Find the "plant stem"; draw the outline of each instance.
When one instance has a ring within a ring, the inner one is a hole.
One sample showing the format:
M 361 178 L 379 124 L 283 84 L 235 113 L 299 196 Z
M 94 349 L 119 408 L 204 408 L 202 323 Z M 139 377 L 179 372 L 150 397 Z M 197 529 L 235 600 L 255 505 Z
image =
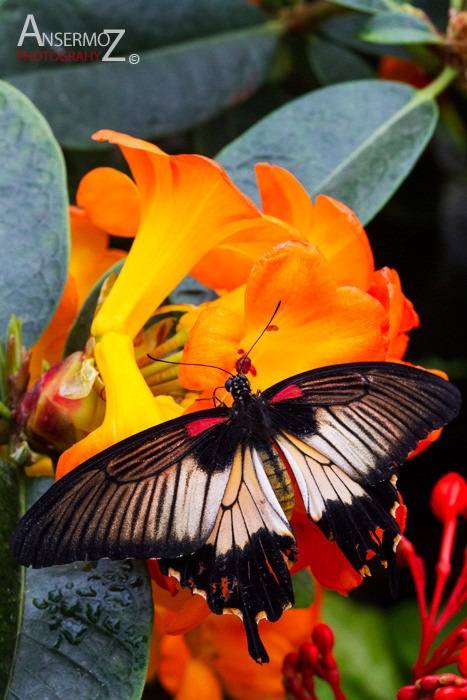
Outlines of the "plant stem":
M 453 81 L 459 74 L 460 71 L 449 66 L 445 66 L 441 73 L 428 85 L 417 92 L 412 101 L 422 102 L 436 97 L 444 91 Z
M 7 406 L 0 401 L 0 417 L 11 423 L 13 419 L 12 413 L 7 407 Z

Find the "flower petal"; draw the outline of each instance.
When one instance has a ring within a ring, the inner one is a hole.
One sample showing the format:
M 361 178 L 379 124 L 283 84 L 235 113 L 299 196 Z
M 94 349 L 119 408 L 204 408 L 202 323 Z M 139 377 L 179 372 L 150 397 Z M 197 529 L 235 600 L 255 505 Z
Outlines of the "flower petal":
M 245 298 L 245 314 L 248 332 L 241 344 L 248 348 L 255 342 L 280 300 L 281 305 L 274 321 L 277 331 L 265 334 L 250 356 L 259 376 L 252 378 L 252 388 L 262 388 L 294 374 L 321 366 L 340 363 L 384 359 L 387 351 L 387 317 L 381 304 L 364 292 L 354 287 L 337 287 L 330 265 L 315 246 L 300 242 L 288 242 L 272 249 L 256 263 L 248 280 Z
M 245 333 L 245 326 L 240 316 L 229 309 L 219 306 L 209 306 L 200 312 L 199 316 L 190 333 L 190 339 L 185 346 L 183 357 L 183 362 L 193 365 L 180 365 L 179 372 L 179 379 L 186 388 L 200 390 L 207 386 L 218 386 L 223 387 L 228 376 L 224 372 L 211 368 L 193 366 L 199 364 L 207 364 L 222 368 L 233 373 L 237 356 L 238 343 Z
M 214 289 L 233 290 L 246 282 L 252 267 L 256 260 L 270 248 L 279 243 L 289 240 L 300 240 L 301 234 L 290 226 L 283 222 L 268 216 L 263 216 L 239 232 L 228 238 L 208 252 L 195 266 L 191 271 L 192 275 L 205 285 Z
M 112 329 L 134 337 L 155 309 L 176 285 L 212 247 L 239 229 L 249 220 L 260 217 L 260 212 L 233 184 L 219 165 L 207 158 L 195 155 L 169 156 L 152 144 L 110 131 L 101 131 L 94 135 L 95 140 L 108 140 L 119 144 L 131 168 L 140 194 L 142 215 L 140 227 L 125 264 L 108 297 L 94 320 L 92 334 L 98 337 Z
M 300 239 L 309 241 L 319 248 L 330 264 L 339 286 L 351 285 L 366 290 L 370 282 L 370 278 L 374 268 L 373 256 L 367 236 L 356 216 L 348 207 L 334 199 L 323 195 L 318 195 L 314 207 L 306 191 L 294 176 L 286 170 L 277 166 L 270 166 L 263 163 L 256 166 L 256 174 L 261 196 L 263 212 L 283 220 L 300 232 Z
M 63 294 L 58 307 L 54 315 L 40 338 L 31 349 L 30 372 L 30 385 L 34 384 L 42 373 L 43 360 L 51 366 L 60 362 L 68 333 L 75 318 L 78 311 L 78 295 L 77 286 L 74 277 L 69 273 Z
M 113 235 L 127 237 L 134 237 L 138 229 L 141 216 L 141 209 L 138 190 L 134 182 L 124 173 L 109 167 L 100 167 L 89 172 L 81 179 L 77 192 L 76 199 L 78 206 L 83 208 L 91 220 L 96 226 Z
M 414 309 L 412 303 L 403 295 L 399 276 L 396 270 L 385 267 L 380 270 L 374 271 L 368 293 L 380 302 L 387 312 L 390 326 L 389 328 L 390 340 L 388 351 L 388 357 L 392 359 L 401 359 L 406 351 L 408 340 L 407 332 L 414 328 L 419 326 L 419 318 Z
M 76 283 L 79 307 L 83 304 L 95 284 L 110 267 L 126 256 L 126 252 L 115 249 L 108 249 L 109 241 L 109 234 L 95 225 L 83 209 L 71 206 L 69 209 L 70 215 L 71 246 L 69 271 Z

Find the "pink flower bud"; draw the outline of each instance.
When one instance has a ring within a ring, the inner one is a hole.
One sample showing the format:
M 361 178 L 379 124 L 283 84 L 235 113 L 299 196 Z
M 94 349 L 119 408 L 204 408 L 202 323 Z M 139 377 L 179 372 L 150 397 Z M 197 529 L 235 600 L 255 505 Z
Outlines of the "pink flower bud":
M 103 419 L 105 404 L 98 394 L 91 389 L 86 395 L 80 398 L 68 398 L 61 390 L 64 385 L 78 376 L 83 360 L 83 353 L 77 351 L 45 372 L 27 393 L 16 412 L 17 423 L 26 434 L 28 441 L 33 448 L 41 453 L 54 455 L 65 450 L 99 426 Z
M 443 523 L 461 514 L 467 510 L 467 483 L 460 475 L 455 472 L 450 472 L 444 476 L 437 482 L 432 491 L 430 502 L 431 509 L 435 516 Z

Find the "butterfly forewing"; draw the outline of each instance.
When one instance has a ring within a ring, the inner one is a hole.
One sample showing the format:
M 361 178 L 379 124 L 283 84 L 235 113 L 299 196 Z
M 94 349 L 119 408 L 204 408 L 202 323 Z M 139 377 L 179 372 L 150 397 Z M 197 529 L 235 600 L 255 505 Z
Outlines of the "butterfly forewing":
M 192 552 L 205 542 L 214 526 L 221 501 L 228 481 L 235 449 L 229 429 L 229 416 L 225 409 L 198 412 L 195 418 L 187 416 L 150 429 L 129 438 L 102 452 L 73 470 L 53 485 L 22 518 L 15 532 L 10 548 L 13 558 L 22 564 L 39 567 L 88 559 L 109 558 L 155 558 L 163 556 L 178 556 Z
M 263 393 L 263 397 L 269 404 L 274 425 L 278 432 L 289 432 L 329 459 L 355 481 L 371 485 L 390 478 L 395 467 L 403 462 L 421 439 L 425 438 L 429 432 L 442 426 L 457 414 L 460 403 L 460 394 L 453 385 L 432 373 L 403 365 L 388 363 L 360 363 L 322 368 L 293 377 L 270 388 Z

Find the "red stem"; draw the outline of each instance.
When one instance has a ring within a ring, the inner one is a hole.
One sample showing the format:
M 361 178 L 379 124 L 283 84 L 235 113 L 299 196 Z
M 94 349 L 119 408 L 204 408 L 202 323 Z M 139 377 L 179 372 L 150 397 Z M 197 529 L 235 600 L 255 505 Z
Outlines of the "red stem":
M 436 580 L 432 603 L 429 618 L 430 623 L 432 625 L 437 614 L 446 582 L 451 572 L 451 559 L 452 551 L 457 525 L 457 517 L 454 516 L 445 522 L 444 527 L 442 540 L 438 562 L 436 566 Z

